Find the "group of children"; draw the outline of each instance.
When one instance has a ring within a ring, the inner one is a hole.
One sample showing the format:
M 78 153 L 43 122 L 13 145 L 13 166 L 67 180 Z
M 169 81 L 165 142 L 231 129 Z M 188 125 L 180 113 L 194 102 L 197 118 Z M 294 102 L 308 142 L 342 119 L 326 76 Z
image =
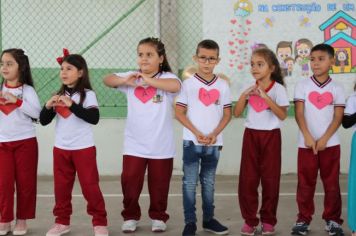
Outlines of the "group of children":
M 251 58 L 251 73 L 256 81 L 241 90 L 233 112 L 228 82 L 214 74 L 214 68 L 220 62 L 218 44 L 212 40 L 203 40 L 198 45 L 193 59 L 197 65 L 197 73 L 182 81 L 172 73 L 167 58 L 164 45 L 158 38 L 145 38 L 139 42 L 137 49 L 138 70 L 108 75 L 104 78 L 104 84 L 127 95 L 128 111 L 125 132 L 121 181 L 123 197 L 123 209 L 121 213 L 124 220 L 121 228 L 124 233 L 135 232 L 141 216 L 139 201 L 146 171 L 150 198 L 149 216 L 152 220 L 152 232 L 164 232 L 167 228 L 167 201 L 175 151 L 173 124 L 174 102 L 176 119 L 183 125 L 183 202 L 185 226 L 181 235 L 186 236 L 195 235 L 197 230 L 196 203 L 196 186 L 200 180 L 203 212 L 202 224 L 203 230 L 221 235 L 228 234 L 228 228 L 219 222 L 214 215 L 214 203 L 215 175 L 223 143 L 222 132 L 231 119 L 232 112 L 237 118 L 247 109 L 242 148 L 238 192 L 241 213 L 245 223 L 241 229 L 241 235 L 254 235 L 260 223 L 262 235 L 275 235 L 281 168 L 281 123 L 287 116 L 289 102 L 279 62 L 274 53 L 266 47 L 253 50 Z M 91 216 L 95 236 L 109 236 L 104 198 L 99 186 L 99 177 L 96 161 L 96 150 L 91 126 L 99 122 L 98 102 L 90 83 L 87 64 L 82 56 L 64 51 L 63 57 L 57 58 L 60 68 L 61 88 L 41 107 L 33 85 L 28 57 L 22 49 L 9 49 L 2 52 L 0 66 L 2 78 L 0 96 L 0 235 L 5 235 L 12 231 L 13 235 L 26 235 L 27 229 L 26 220 L 35 218 L 38 150 L 33 121 L 38 120 L 43 125 L 47 125 L 56 117 L 56 136 L 53 151 L 53 161 L 55 205 L 53 211 L 55 222 L 45 236 L 59 236 L 70 232 L 70 217 L 72 212 L 71 195 L 76 173 L 84 196 L 87 201 L 87 211 Z M 319 169 L 325 192 L 324 210 L 323 215 L 329 235 L 343 235 L 341 213 L 341 197 L 339 183 L 340 159 L 340 142 L 336 132 L 341 123 L 345 128 L 356 127 L 356 94 L 351 95 L 346 104 L 342 87 L 329 77 L 329 70 L 334 62 L 334 48 L 325 44 L 319 44 L 311 49 L 310 63 L 313 73 L 311 78 L 301 79 L 295 89 L 295 116 L 299 127 L 297 200 L 299 212 L 296 222 L 292 229 L 292 235 L 307 235 L 314 210 L 314 196 L 317 177 Z M 349 176 L 348 219 L 352 234 L 356 236 L 356 217 L 355 213 L 356 201 L 355 169 L 356 165 L 356 135 L 352 140 L 351 160 Z M 262 203 L 258 213 L 258 188 L 261 181 L 262 188 Z M 13 213 L 15 187 L 16 185 L 16 218 Z M 15 219 L 15 225 L 11 228 L 11 222 Z

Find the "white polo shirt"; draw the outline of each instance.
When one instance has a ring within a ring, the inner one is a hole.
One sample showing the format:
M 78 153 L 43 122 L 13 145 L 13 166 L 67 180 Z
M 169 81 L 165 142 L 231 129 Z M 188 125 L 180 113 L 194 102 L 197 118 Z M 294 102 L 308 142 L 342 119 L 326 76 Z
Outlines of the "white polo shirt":
M 33 87 L 26 84 L 14 88 L 4 85 L 1 92 L 9 92 L 23 101 L 20 107 L 14 104 L 2 105 L 0 107 L 0 142 L 5 142 L 21 140 L 36 137 L 35 127 L 31 118 L 38 119 L 41 109 L 39 99 Z
M 61 115 L 57 110 L 56 120 L 56 124 L 55 128 L 56 130 L 55 145 L 53 146 L 66 150 L 75 150 L 82 149 L 94 146 L 94 139 L 92 129 L 92 124 L 89 123 L 78 117 L 69 110 L 70 114 L 66 116 Z M 94 91 L 90 90 L 86 90 L 86 96 L 83 102 L 83 108 L 97 108 L 98 104 L 96 96 Z M 77 91 L 71 97 L 71 98 L 75 103 L 79 104 L 80 99 L 80 95 Z M 70 97 L 68 92 L 66 92 L 66 96 Z
M 346 105 L 346 107 L 344 111 L 344 115 L 354 115 L 352 114 L 356 113 L 356 92 L 352 93 L 354 94 L 351 94 L 347 100 Z M 356 131 L 356 124 L 354 124 L 352 128 L 353 128 L 354 131 Z
M 226 81 L 216 76 L 209 82 L 200 77 L 197 73 L 191 77 L 184 80 L 182 89 L 180 95 L 178 96 L 176 105 L 182 106 L 187 108 L 187 117 L 197 129 L 205 135 L 210 134 L 219 124 L 223 116 L 223 112 L 224 108 L 231 107 L 231 101 L 229 85 Z M 183 129 L 183 139 L 193 141 L 195 145 L 200 145 L 195 136 L 190 130 L 185 127 Z M 223 137 L 222 132 L 217 136 L 217 140 L 214 146 L 223 146 Z
M 304 102 L 304 115 L 308 129 L 314 139 L 317 140 L 321 138 L 333 120 L 334 112 L 334 107 L 339 106 L 345 107 L 345 100 L 343 87 L 334 81 L 330 77 L 322 84 L 313 77 L 303 79 L 298 82 L 295 89 L 294 100 Z M 328 141 L 326 146 L 329 147 L 341 144 L 337 133 L 336 131 Z M 298 142 L 298 147 L 302 148 L 306 148 L 304 141 L 304 137 L 299 129 Z
M 247 114 L 244 126 L 247 128 L 259 130 L 270 130 L 277 129 L 281 127 L 281 121 L 271 110 L 267 104 L 264 99 L 256 95 L 248 97 L 247 110 Z M 287 92 L 285 87 L 277 82 L 273 81 L 270 86 L 265 91 L 272 101 L 274 101 L 278 106 L 287 107 L 290 105 Z M 251 83 L 250 85 L 246 86 L 240 91 L 239 96 L 247 89 L 256 83 Z
M 121 86 L 116 89 L 126 94 L 127 98 L 127 107 L 128 111 L 125 130 L 124 145 L 123 154 L 152 159 L 165 159 L 175 157 L 175 143 L 173 129 L 173 108 L 174 98 L 179 93 L 172 93 L 154 88 L 149 86 L 144 87 L 140 86 L 135 87 L 129 86 Z M 164 73 L 157 74 L 155 78 L 164 80 L 165 79 L 175 79 L 180 82 L 180 79 L 172 73 L 168 72 L 162 72 Z M 118 77 L 125 77 L 138 71 L 131 71 L 124 73 L 115 73 Z M 141 82 L 140 78 L 137 83 Z

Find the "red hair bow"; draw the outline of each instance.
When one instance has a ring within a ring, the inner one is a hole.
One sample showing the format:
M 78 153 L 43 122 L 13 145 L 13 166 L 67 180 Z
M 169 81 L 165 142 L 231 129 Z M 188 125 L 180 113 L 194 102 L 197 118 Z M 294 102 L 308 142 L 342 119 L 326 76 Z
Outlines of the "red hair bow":
M 58 57 L 56 58 L 57 62 L 61 65 L 63 61 L 63 58 L 69 55 L 70 55 L 69 50 L 65 48 L 63 48 L 63 56 L 62 57 Z

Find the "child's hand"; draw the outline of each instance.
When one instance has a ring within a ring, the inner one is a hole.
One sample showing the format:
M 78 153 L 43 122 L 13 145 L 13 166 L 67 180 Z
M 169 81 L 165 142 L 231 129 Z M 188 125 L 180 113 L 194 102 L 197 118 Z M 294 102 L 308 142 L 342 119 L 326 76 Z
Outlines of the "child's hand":
M 316 150 L 318 151 L 322 151 L 326 149 L 327 141 L 329 141 L 324 138 L 322 136 L 320 139 L 316 141 Z
M 12 104 L 16 103 L 17 99 L 17 97 L 12 94 L 8 92 L 2 92 L 1 95 L 5 100 L 3 103 L 4 104 Z
M 316 144 L 316 142 L 311 135 L 306 135 L 308 136 L 304 137 L 305 141 L 305 145 L 307 148 L 311 148 L 313 151 L 314 155 L 318 154 L 317 153 Z
M 210 142 L 206 145 L 212 145 L 216 143 L 217 137 L 215 134 L 212 133 L 207 136 L 207 137 L 209 141 Z
M 269 97 L 268 96 L 264 89 L 262 89 L 259 85 L 256 90 L 258 94 L 259 97 L 260 95 L 260 97 L 265 99 L 265 98 Z
M 53 96 L 46 102 L 45 107 L 48 109 L 50 109 L 54 107 L 58 101 L 59 97 L 59 95 L 55 95 Z
M 199 131 L 198 130 L 195 134 L 197 140 L 199 144 L 206 145 L 207 145 L 207 144 L 209 141 L 206 136 Z
M 128 86 L 135 87 L 137 86 L 136 80 L 139 78 L 139 73 L 136 73 L 132 74 L 124 78 L 124 84 Z
M 65 106 L 70 107 L 72 106 L 73 102 L 71 98 L 67 96 L 62 95 L 58 98 L 58 102 L 60 102 L 64 103 Z
M 142 80 L 139 84 L 140 86 L 144 86 L 149 85 L 149 80 L 153 78 L 151 78 L 146 76 L 141 73 L 138 73 L 138 78 L 141 78 Z
M 256 95 L 256 91 L 257 85 L 254 85 L 250 87 L 244 91 L 242 95 L 246 97 L 250 96 L 251 95 Z

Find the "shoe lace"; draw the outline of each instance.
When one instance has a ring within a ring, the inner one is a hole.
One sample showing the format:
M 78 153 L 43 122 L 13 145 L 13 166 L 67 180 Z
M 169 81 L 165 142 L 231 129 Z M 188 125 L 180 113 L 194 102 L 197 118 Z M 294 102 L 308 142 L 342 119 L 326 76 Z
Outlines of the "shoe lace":
M 307 223 L 303 222 L 298 222 L 294 225 L 299 226 L 303 226 Z
M 340 227 L 340 226 L 337 222 L 333 221 L 329 221 L 329 226 L 331 230 L 332 228 L 335 229 L 339 229 Z

